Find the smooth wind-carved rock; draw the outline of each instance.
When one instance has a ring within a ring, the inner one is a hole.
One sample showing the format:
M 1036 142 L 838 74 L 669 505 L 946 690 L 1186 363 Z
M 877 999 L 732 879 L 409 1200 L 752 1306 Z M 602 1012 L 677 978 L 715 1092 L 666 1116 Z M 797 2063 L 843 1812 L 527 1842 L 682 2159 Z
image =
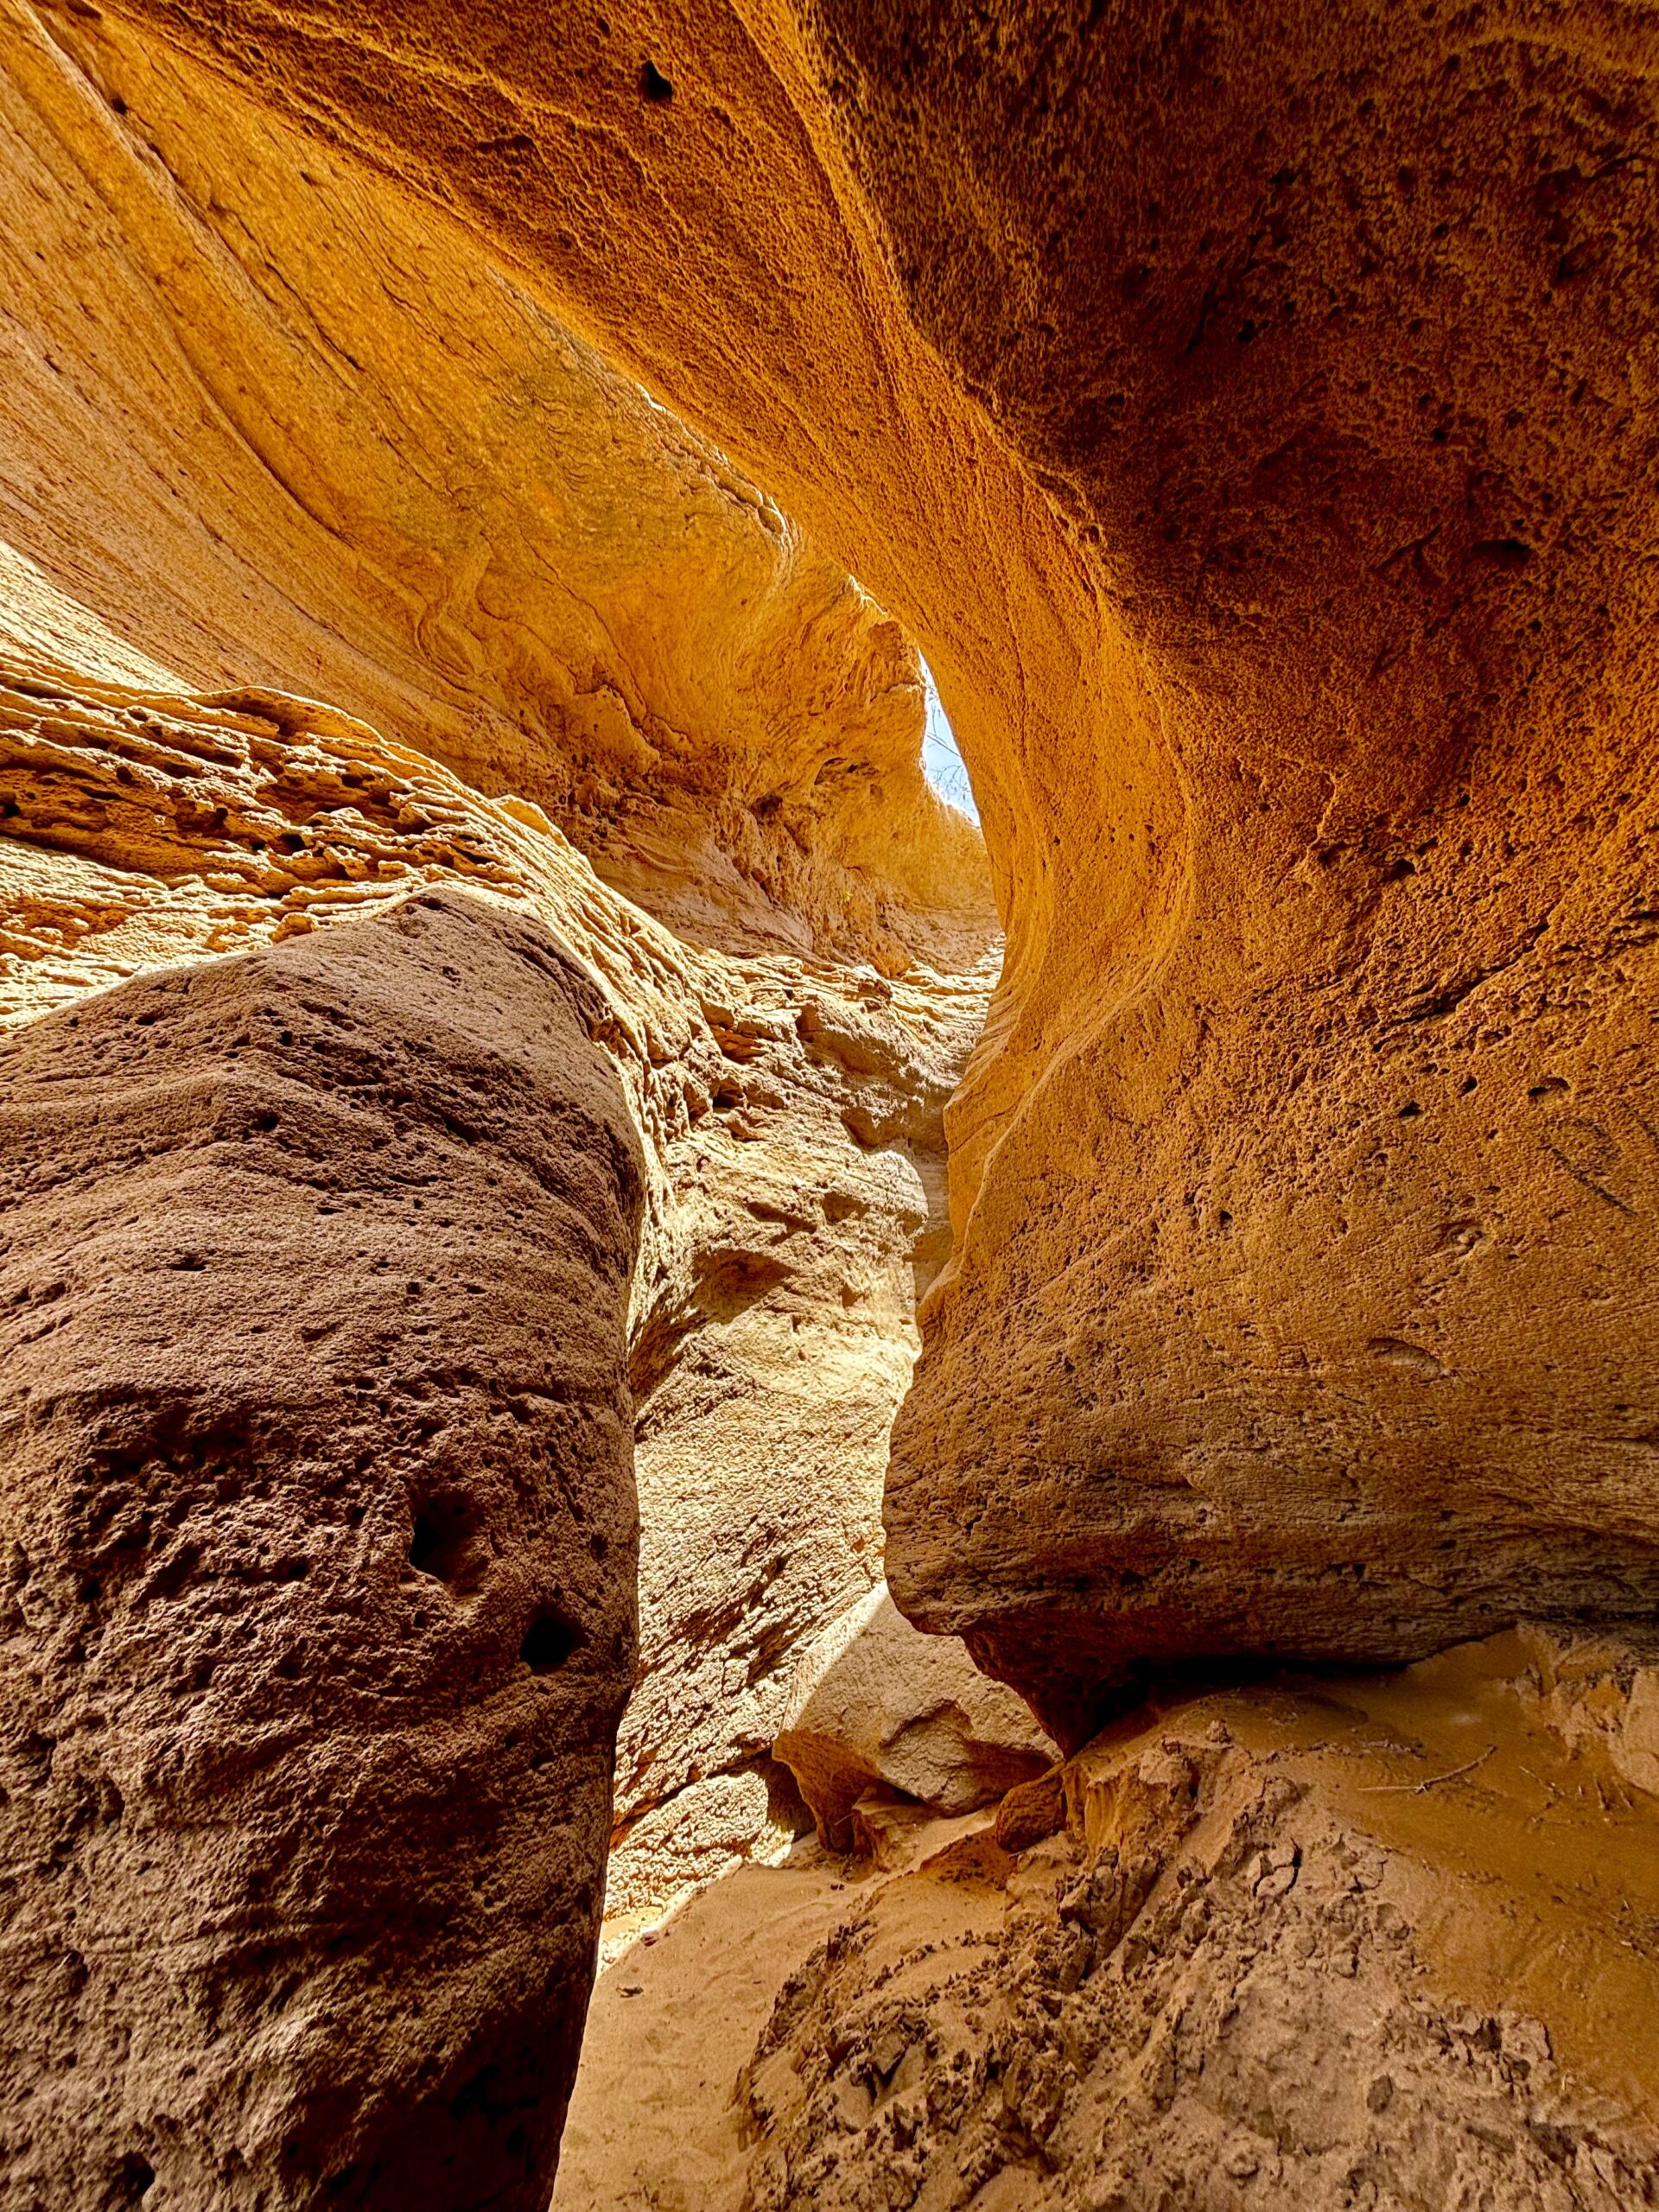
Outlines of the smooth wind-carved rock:
M 882 607 L 718 450 L 664 410 L 480 251 L 462 226 L 380 180 L 345 147 L 322 148 L 178 54 L 106 16 L 0 4 L 0 174 L 16 214 L 0 236 L 0 534 L 126 641 L 198 690 L 261 684 L 324 700 L 494 793 L 513 791 L 556 819 L 607 880 L 691 939 L 739 952 L 819 951 L 902 970 L 915 953 L 941 965 L 976 957 L 995 927 L 977 834 L 931 793 L 919 769 L 923 684 L 914 647 Z
M 772 1744 L 798 1657 L 886 1571 L 899 1607 L 1020 1690 L 1069 1746 L 1140 1680 L 1148 1702 L 991 1810 L 865 1805 L 875 1864 L 754 1864 L 647 1931 L 602 2000 L 563 2183 L 578 2211 L 1442 2198 L 1624 2212 L 1655 2192 L 1654 43 L 1617 0 L 1566 8 L 0 0 L 0 1007 L 17 1054 L 292 962 L 358 978 L 438 890 L 493 946 L 530 931 L 591 982 L 592 1032 L 644 1158 L 632 1290 L 646 1602 L 610 1881 L 619 1916 L 653 1920 L 688 1880 L 775 1855 Z M 248 1814 L 238 1776 L 331 1757 L 326 1699 L 129 1770 L 118 1749 L 168 1689 L 170 1647 L 122 1641 L 134 1585 L 119 1547 L 86 1565 L 81 1461 L 29 1456 L 135 1326 L 216 1346 L 194 1233 L 181 1288 L 68 1249 L 12 1315 L 30 1395 L 21 1636 L 72 1627 L 14 1705 L 35 2116 L 26 2150 L 130 2198 L 197 2142 L 275 2164 L 281 2116 L 348 2194 L 448 2186 L 430 2126 L 463 2138 L 467 2187 L 539 2187 L 590 1929 L 575 1837 L 530 1936 L 489 1889 L 360 2009 L 248 1949 L 236 1854 L 309 1849 L 311 1797 Z M 1008 963 L 951 1110 L 954 1246 L 896 1438 L 880 1560 L 874 1495 L 912 1349 L 911 1297 L 944 1257 L 940 1112 L 974 1025 L 984 936 L 976 846 L 924 800 L 914 760 L 924 650 L 972 766 Z M 353 1483 L 486 1370 L 472 1360 L 417 1402 L 378 1392 L 312 1449 L 225 1483 L 239 1550 L 188 1559 L 183 1600 L 264 1588 L 258 1542 L 289 1497 L 354 1449 Z M 953 1719 L 907 1745 L 902 1683 L 831 1683 L 815 1732 L 851 1784 L 950 1800 Z M 268 1329 L 188 1387 L 233 1396 L 255 1441 L 306 1414 L 333 1335 L 260 1368 L 308 1311 L 303 1267 L 251 1279 Z M 111 1868 L 161 1804 L 214 1785 L 130 1988 L 81 1871 Z M 454 2031 L 564 1943 L 533 2124 Z M 126 1139 L 196 1095 L 41 1086 L 82 1110 L 38 1162 L 110 1180 L 164 1171 Z M 417 1913 L 429 1829 L 358 1889 L 326 1972 L 355 1990 L 382 1943 L 381 1899 Z M 435 1493 L 392 1561 L 480 1606 L 471 1529 Z M 327 1155 L 365 1205 L 411 1141 L 443 1050 L 375 1109 L 388 1142 Z M 547 1254 L 531 1196 L 463 1143 L 480 1234 Z M 464 1824 L 516 1770 L 452 1764 L 415 1802 Z M 367 1328 L 398 1289 L 359 1235 L 331 1268 Z M 91 1356 L 72 1317 L 82 1262 L 128 1293 Z M 1524 1631 L 1365 1682 L 1308 1661 L 1398 1661 L 1533 1617 Z M 168 2091 L 120 2008 L 203 2050 Z M 424 1606 L 381 1651 L 377 1696 L 448 1615 Z M 323 1940 L 314 1882 L 260 1939 Z M 490 958 L 445 963 L 485 1019 Z
M 352 45 L 285 0 L 132 0 L 137 11 L 267 99 L 467 215 L 571 314 L 759 475 L 918 636 L 975 775 L 1010 944 L 1000 997 L 953 1121 L 957 1262 L 925 1315 L 926 1351 L 897 1435 L 887 1514 L 893 1595 L 924 1625 L 955 1631 L 1072 1735 L 1139 1662 L 1233 1653 L 1405 1657 L 1531 1611 L 1642 1616 L 1659 1602 L 1649 1249 L 1659 1185 L 1651 1016 L 1656 817 L 1650 543 L 1659 424 L 1646 376 L 1656 219 L 1651 26 L 1604 0 L 1541 19 L 1332 6 L 1087 9 L 615 7 L 550 41 L 527 0 L 475 18 L 354 0 Z

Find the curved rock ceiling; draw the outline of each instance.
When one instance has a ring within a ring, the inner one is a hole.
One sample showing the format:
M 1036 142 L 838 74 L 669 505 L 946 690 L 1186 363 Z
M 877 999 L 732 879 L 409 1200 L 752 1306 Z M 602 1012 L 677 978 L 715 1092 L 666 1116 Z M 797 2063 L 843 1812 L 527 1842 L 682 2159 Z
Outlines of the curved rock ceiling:
M 1388 15 L 1353 7 L 967 10 L 612 8 L 550 38 L 528 3 L 474 16 L 363 0 L 326 18 L 265 0 L 148 0 L 137 12 L 474 224 L 535 283 L 765 480 L 918 637 L 974 776 L 1009 941 L 1003 986 L 952 1122 L 957 1260 L 925 1315 L 926 1353 L 899 1428 L 887 1510 L 893 1594 L 924 1625 L 958 1630 L 1063 1731 L 1085 1731 L 1103 1690 L 1142 1656 L 1249 1652 L 1403 1657 L 1533 1610 L 1640 1613 L 1658 1596 L 1649 1224 L 1659 1181 L 1651 1017 L 1655 791 L 1647 639 L 1655 429 L 1643 271 L 1653 257 L 1651 38 L 1641 13 L 1613 5 Z
M 610 1948 L 558 2202 L 696 2212 L 1052 2212 L 1479 2202 L 1621 2212 L 1654 2193 L 1651 1796 L 1659 1782 L 1659 1355 L 1653 618 L 1654 24 L 1617 0 L 982 6 L 422 0 L 0 0 L 0 1057 L 5 1063 L 3 1777 L 10 1919 L 0 2158 L 35 2205 L 545 2205 L 607 1895 Z M 922 775 L 925 669 L 971 769 L 984 841 Z

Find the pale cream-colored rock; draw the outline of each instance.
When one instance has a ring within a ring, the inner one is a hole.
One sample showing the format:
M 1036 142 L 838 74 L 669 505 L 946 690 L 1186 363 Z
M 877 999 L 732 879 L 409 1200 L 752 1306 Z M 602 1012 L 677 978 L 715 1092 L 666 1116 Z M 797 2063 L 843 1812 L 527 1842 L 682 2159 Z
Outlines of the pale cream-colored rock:
M 880 1513 L 890 1428 L 915 1356 L 914 1301 L 947 1248 L 941 1111 L 982 1020 L 989 976 L 904 980 L 810 969 L 786 982 L 773 963 L 726 964 L 722 998 L 704 1014 L 718 1049 L 682 1062 L 709 1107 L 673 1148 L 673 1214 L 654 1295 L 636 1313 L 637 1468 L 642 1510 L 640 1678 L 619 1744 L 618 1788 L 623 1828 L 610 1872 L 613 1913 L 658 1910 L 692 1871 L 665 1879 L 699 1801 L 715 1811 L 717 1779 L 743 1776 L 749 1802 L 762 1812 L 777 1793 L 766 1771 L 797 1655 L 880 1575 Z M 757 1848 L 789 1839 L 763 1818 L 753 1832 Z M 710 1842 L 731 1832 L 723 1812 L 704 1831 Z M 700 1846 L 696 1876 L 721 1871 Z
M 1522 1631 L 1538 1692 L 1554 1725 L 1570 1743 L 1592 1745 L 1611 1762 L 1623 1781 L 1659 1796 L 1659 1633 L 1651 1629 L 1613 1635 L 1531 1624 Z
M 950 1817 L 999 1801 L 1019 1783 L 1036 1778 L 1055 1762 L 1056 1750 L 1016 1694 L 978 1672 L 959 1639 L 924 1636 L 897 1613 L 883 1582 L 822 1635 L 799 1661 L 772 1746 L 775 1756 L 791 1768 L 823 1842 L 842 1851 L 853 1847 L 853 1808 L 871 1789 L 893 1792 Z
M 1624 1777 L 1642 1789 L 1659 1797 L 1659 1667 L 1649 1666 L 1638 1670 L 1633 1681 L 1615 1753 L 1615 1761 Z

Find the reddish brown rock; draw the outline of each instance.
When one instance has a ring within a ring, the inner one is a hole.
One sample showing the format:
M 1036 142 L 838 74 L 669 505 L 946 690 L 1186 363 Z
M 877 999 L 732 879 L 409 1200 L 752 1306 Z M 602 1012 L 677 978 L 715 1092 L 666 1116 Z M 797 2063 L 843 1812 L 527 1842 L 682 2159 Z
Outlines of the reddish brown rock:
M 4 1359 L 7 1956 L 0 2119 L 9 2201 L 22 2205 L 514 2207 L 544 2205 L 586 2007 L 601 1901 L 614 1732 L 633 1670 L 635 1533 L 624 1324 L 642 1185 L 637 1145 L 613 1069 L 590 1039 L 603 1004 L 543 927 L 447 889 L 343 929 L 134 982 L 40 1020 L 4 1042 Z
M 288 111 L 452 205 L 771 487 L 918 636 L 975 773 L 1010 944 L 1000 1000 L 954 1116 L 957 1259 L 925 1316 L 926 1352 L 895 1442 L 887 1568 L 896 1600 L 923 1625 L 958 1633 L 1073 1737 L 1126 1667 L 1198 1653 L 1405 1656 L 1529 1612 L 1639 1616 L 1659 1604 L 1650 1249 L 1659 1184 L 1652 1020 L 1656 823 L 1651 636 L 1659 423 L 1649 387 L 1656 119 L 1649 27 L 1606 0 L 1539 20 L 1338 6 L 1068 9 L 614 7 L 552 40 L 528 0 L 475 17 L 352 0 L 352 41 L 287 0 L 133 0 L 137 10 Z

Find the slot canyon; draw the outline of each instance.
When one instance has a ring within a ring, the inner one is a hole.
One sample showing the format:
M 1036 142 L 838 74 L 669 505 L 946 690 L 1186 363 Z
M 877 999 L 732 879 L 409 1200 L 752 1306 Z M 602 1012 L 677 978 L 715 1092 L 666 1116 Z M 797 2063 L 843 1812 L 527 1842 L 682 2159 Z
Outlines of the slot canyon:
M 0 2209 L 56 2212 L 1627 2212 L 1659 2203 L 1659 20 L 1643 0 L 0 0 Z

